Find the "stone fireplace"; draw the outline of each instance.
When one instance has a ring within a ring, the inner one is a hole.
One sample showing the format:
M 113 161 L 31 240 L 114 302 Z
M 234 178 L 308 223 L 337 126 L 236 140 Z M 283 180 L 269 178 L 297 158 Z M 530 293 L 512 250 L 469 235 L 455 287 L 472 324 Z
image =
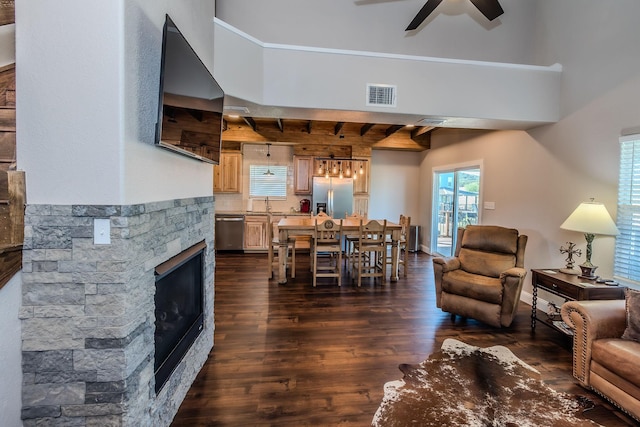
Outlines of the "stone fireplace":
M 26 208 L 22 304 L 23 402 L 22 415 L 24 426 L 168 426 L 213 346 L 213 294 L 214 251 L 213 238 L 214 205 L 212 196 L 122 206 L 52 205 L 30 205 Z M 155 288 L 156 267 L 203 241 L 203 327 L 192 344 L 156 395 L 154 374 Z M 94 243 L 94 223 L 96 219 L 109 219 L 110 244 Z

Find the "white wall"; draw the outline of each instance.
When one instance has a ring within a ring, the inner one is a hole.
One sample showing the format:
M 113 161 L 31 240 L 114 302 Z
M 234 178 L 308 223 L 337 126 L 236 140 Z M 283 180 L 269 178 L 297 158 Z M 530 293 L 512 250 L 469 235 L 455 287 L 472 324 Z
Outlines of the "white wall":
M 0 426 L 5 427 L 22 427 L 21 414 L 22 367 L 21 362 L 21 327 L 18 315 L 22 297 L 21 290 L 21 273 L 17 273 L 0 291 L 0 340 L 2 344 L 0 348 Z
M 497 224 L 518 228 L 529 237 L 525 261 L 526 268 L 545 268 L 564 266 L 564 257 L 558 249 L 568 241 L 576 242 L 584 253 L 586 244 L 582 234 L 560 230 L 559 226 L 580 203 L 592 197 L 604 203 L 614 218 L 616 213 L 618 160 L 619 150 L 618 140 L 621 130 L 633 124 L 640 125 L 640 120 L 636 113 L 640 107 L 640 77 L 619 86 L 614 92 L 605 94 L 587 108 L 577 111 L 555 125 L 538 128 L 531 131 L 499 131 L 493 132 L 471 131 L 438 131 L 433 134 L 431 151 L 425 154 L 421 167 L 421 182 L 425 183 L 421 192 L 421 223 L 430 225 L 431 177 L 434 167 L 482 158 L 484 163 L 483 190 L 484 200 L 495 201 L 496 210 L 483 210 L 482 223 Z M 614 238 L 599 236 L 594 243 L 593 263 L 599 266 L 597 273 L 606 277 L 612 277 Z M 428 235 L 424 242 L 429 246 L 430 240 Z M 577 259 L 579 263 L 584 260 L 584 256 Z
M 563 116 L 582 108 L 608 91 L 613 90 L 622 82 L 632 79 L 637 76 L 640 65 L 640 29 L 637 24 L 637 18 L 640 13 L 640 3 L 636 0 L 619 0 L 612 2 L 571 0 L 558 2 L 541 1 L 539 5 L 538 20 L 545 25 L 536 25 L 535 59 L 544 63 L 548 61 L 562 63 L 564 67 L 561 103 Z
M 212 23 L 215 7 L 215 0 L 174 1 L 170 0 L 137 0 L 125 1 L 124 50 L 124 77 L 123 109 L 124 128 L 121 157 L 123 172 L 121 199 L 126 203 L 212 195 L 213 170 L 212 165 L 175 154 L 152 146 L 157 114 L 159 71 L 162 29 L 167 12 L 208 68 L 213 72 L 213 51 L 214 29 Z
M 420 168 L 421 154 L 414 152 L 386 151 L 373 151 L 371 163 L 370 196 L 368 217 L 373 219 L 378 218 L 387 218 L 397 222 L 401 214 L 412 218 L 412 225 L 419 225 L 419 201 L 417 196 L 420 192 L 420 188 L 424 186 L 420 179 Z
M 417 31 L 405 32 L 406 28 L 426 0 L 379 1 L 309 0 L 272 0 L 268 1 L 244 0 L 218 0 L 216 11 L 217 17 L 265 42 L 343 49 L 379 52 L 390 52 L 402 54 L 526 64 L 549 65 L 554 62 L 532 62 L 533 45 L 531 35 L 538 25 L 537 12 L 538 0 L 503 0 L 499 1 L 506 13 L 493 22 L 486 20 L 468 0 L 444 1 Z
M 17 106 L 18 168 L 27 171 L 27 199 L 30 204 L 127 204 L 212 194 L 212 166 L 153 147 L 154 132 L 157 113 L 159 72 L 162 29 L 165 13 L 169 13 L 208 67 L 213 66 L 213 28 L 214 0 L 181 2 L 144 0 L 107 2 L 76 0 L 63 0 L 59 2 L 23 1 L 16 3 L 17 90 L 20 100 Z
M 533 129 L 528 132 L 477 132 L 438 131 L 433 134 L 431 151 L 424 156 L 421 171 L 423 181 L 430 180 L 432 168 L 446 163 L 481 157 L 485 161 L 484 199 L 496 201 L 496 210 L 483 212 L 483 222 L 513 226 L 529 235 L 525 265 L 529 268 L 560 267 L 565 263 L 558 249 L 568 241 L 576 242 L 584 252 L 586 244 L 582 234 L 560 230 L 559 226 L 579 203 L 592 197 L 604 203 L 614 218 L 616 213 L 619 145 L 618 139 L 623 129 L 640 126 L 640 57 L 637 45 L 630 46 L 628 39 L 639 40 L 640 28 L 628 17 L 640 14 L 640 2 L 624 1 L 614 6 L 595 1 L 568 0 L 560 7 L 544 8 L 546 26 L 545 56 L 563 63 L 562 103 L 566 114 L 558 123 Z M 594 244 L 593 263 L 600 266 L 596 273 L 606 277 L 612 277 L 614 238 L 598 236 Z M 431 194 L 423 191 L 421 198 L 422 222 L 429 223 Z M 577 8 L 588 9 L 584 24 L 580 24 L 574 15 Z M 620 49 L 602 49 L 602 38 L 607 40 L 607 46 L 620 46 Z M 593 29 L 596 15 L 600 17 L 598 31 Z
M 376 115 L 393 114 L 397 123 L 417 124 L 427 116 L 441 116 L 447 118 L 447 125 L 455 127 L 481 126 L 488 129 L 497 126 L 512 129 L 554 122 L 559 117 L 558 96 L 562 68 L 556 65 L 548 67 L 502 63 L 458 60 L 445 60 L 441 58 L 291 46 L 263 43 L 216 18 L 216 77 L 228 95 L 274 108 L 270 114 L 283 115 L 279 107 L 294 108 L 294 114 L 301 114 L 301 108 L 316 113 L 298 118 L 316 118 L 319 111 L 326 120 L 344 120 L 349 112 L 368 112 L 367 120 L 372 121 Z M 384 84 L 397 86 L 396 104 L 392 109 L 367 105 L 366 88 L 368 84 Z M 388 122 L 389 117 L 376 119 L 382 123 Z M 485 99 L 492 99 L 493 103 L 487 104 Z M 246 58 L 252 56 L 256 58 L 252 61 Z

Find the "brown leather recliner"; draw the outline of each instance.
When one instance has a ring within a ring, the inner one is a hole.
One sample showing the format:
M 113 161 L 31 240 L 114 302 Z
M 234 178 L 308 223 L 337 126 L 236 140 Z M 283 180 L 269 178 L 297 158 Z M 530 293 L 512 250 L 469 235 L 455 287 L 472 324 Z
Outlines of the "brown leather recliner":
M 561 310 L 563 320 L 574 330 L 573 349 L 573 375 L 583 387 L 593 390 L 615 404 L 640 422 L 640 342 L 621 339 L 625 330 L 627 317 L 624 300 L 593 300 L 591 301 L 571 301 L 563 304 Z
M 465 228 L 458 228 L 457 243 L 453 257 L 437 257 L 433 259 L 436 293 L 436 305 L 445 312 L 475 319 L 496 327 L 510 327 L 516 312 L 526 272 L 524 268 L 524 254 L 527 241 L 527 235 L 520 235 L 517 229 L 485 225 L 470 225 Z

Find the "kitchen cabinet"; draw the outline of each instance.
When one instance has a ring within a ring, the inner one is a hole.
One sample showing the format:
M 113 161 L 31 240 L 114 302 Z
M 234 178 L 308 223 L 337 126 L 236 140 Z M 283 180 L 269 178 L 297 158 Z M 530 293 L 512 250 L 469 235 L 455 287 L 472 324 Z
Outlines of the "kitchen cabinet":
M 244 230 L 244 245 L 243 249 L 246 251 L 267 251 L 269 246 L 268 237 L 269 215 L 245 215 Z M 271 222 L 277 224 L 284 216 L 280 215 L 271 215 Z
M 244 241 L 244 250 L 268 250 L 267 233 L 268 216 L 264 215 L 246 215 L 245 218 Z
M 369 194 L 369 171 L 370 159 L 364 159 L 360 160 L 356 159 L 352 161 L 353 173 L 358 175 L 354 182 L 354 195 L 363 194 Z
M 314 165 L 314 160 L 312 156 L 294 156 L 294 193 L 297 195 L 311 195 L 312 191 L 312 181 Z
M 366 217 L 368 214 L 369 196 L 365 195 L 366 196 L 359 195 L 361 196 L 354 196 L 354 203 L 353 212 Z
M 213 187 L 214 193 L 240 193 L 242 190 L 242 152 L 221 152 L 219 165 L 214 165 L 213 178 Z

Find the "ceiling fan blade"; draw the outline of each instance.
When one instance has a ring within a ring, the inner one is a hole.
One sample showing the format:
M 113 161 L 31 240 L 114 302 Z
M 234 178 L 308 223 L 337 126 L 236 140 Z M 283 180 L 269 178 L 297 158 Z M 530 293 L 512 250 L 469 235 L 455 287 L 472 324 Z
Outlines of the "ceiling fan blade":
M 501 6 L 498 0 L 470 0 L 490 22 L 504 13 L 504 11 Z
M 416 15 L 409 25 L 404 31 L 408 31 L 416 29 L 433 11 L 443 0 L 428 0 L 421 9 Z

